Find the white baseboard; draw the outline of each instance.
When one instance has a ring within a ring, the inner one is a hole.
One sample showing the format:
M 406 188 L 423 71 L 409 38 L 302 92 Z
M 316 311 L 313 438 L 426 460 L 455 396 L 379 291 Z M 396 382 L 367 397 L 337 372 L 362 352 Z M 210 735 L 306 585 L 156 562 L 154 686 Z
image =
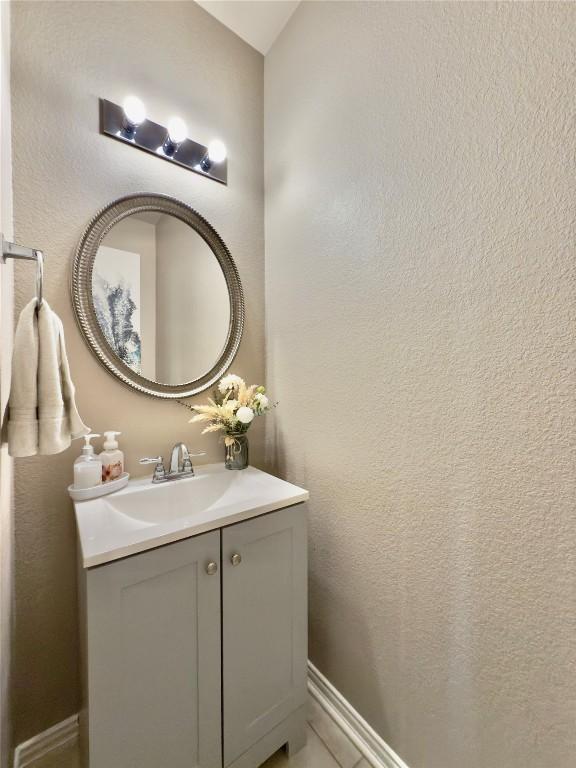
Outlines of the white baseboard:
M 408 768 L 405 762 L 384 741 L 359 714 L 331 683 L 325 678 L 309 660 L 308 665 L 308 688 L 310 693 L 336 725 L 356 747 L 370 765 L 376 768 Z
M 16 747 L 14 758 L 14 768 L 24 768 L 34 765 L 36 761 L 53 751 L 72 744 L 78 740 L 79 730 L 78 715 L 74 715 L 59 723 Z
M 308 661 L 308 688 L 310 693 L 338 728 L 345 734 L 371 766 L 375 768 L 409 768 L 406 764 L 369 725 L 337 690 L 316 668 L 312 663 Z M 78 741 L 79 731 L 78 715 L 74 715 L 18 746 L 15 751 L 14 768 L 32 768 L 35 762 L 51 752 Z

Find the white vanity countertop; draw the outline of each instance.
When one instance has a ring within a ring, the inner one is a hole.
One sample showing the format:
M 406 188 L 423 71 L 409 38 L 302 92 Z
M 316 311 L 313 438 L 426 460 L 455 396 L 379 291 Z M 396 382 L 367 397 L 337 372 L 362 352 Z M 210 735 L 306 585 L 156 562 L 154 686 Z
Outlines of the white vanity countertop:
M 239 471 L 225 470 L 223 463 L 196 467 L 194 477 L 153 485 L 150 477 L 130 481 L 125 488 L 115 493 L 92 500 L 74 503 L 77 524 L 84 568 L 89 568 L 175 541 L 196 535 L 308 500 L 308 491 L 252 467 Z

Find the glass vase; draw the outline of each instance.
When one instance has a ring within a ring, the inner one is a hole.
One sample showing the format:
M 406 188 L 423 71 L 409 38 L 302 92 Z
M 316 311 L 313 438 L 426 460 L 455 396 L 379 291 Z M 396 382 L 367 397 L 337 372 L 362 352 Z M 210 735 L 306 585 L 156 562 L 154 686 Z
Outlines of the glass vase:
M 225 468 L 231 470 L 240 470 L 244 469 L 248 466 L 249 452 L 248 438 L 246 433 L 237 433 L 227 435 L 225 439 Z

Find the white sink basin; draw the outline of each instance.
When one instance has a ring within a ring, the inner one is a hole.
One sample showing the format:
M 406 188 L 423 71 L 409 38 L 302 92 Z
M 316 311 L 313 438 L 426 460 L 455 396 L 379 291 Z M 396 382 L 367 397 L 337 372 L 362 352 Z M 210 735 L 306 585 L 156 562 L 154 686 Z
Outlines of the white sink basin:
M 195 477 L 153 485 L 150 478 L 130 481 L 125 488 L 111 495 L 88 501 L 74 503 L 84 567 L 91 567 L 157 546 L 201 533 L 307 500 L 309 492 L 252 467 L 239 471 L 229 471 L 219 464 L 202 466 L 195 469 Z
M 132 485 L 131 492 L 113 494 L 105 500 L 113 510 L 140 522 L 158 524 L 182 518 L 190 518 L 210 508 L 224 498 L 232 486 L 237 491 L 244 483 L 238 472 L 224 471 L 205 473 L 198 471 L 195 477 L 154 485 L 149 481 L 145 484 Z

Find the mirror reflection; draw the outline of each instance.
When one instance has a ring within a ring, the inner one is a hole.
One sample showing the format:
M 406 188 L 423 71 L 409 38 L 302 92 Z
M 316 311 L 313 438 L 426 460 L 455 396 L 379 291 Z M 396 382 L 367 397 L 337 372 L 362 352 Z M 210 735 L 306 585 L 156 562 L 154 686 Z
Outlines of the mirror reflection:
M 227 341 L 230 323 L 230 301 L 226 281 L 218 260 L 204 239 L 191 227 L 176 217 L 161 212 L 146 212 L 129 215 L 114 226 L 101 242 L 94 263 L 92 277 L 92 295 L 97 321 L 111 349 L 129 368 L 152 381 L 175 385 L 193 381 L 209 371 L 219 358 Z

